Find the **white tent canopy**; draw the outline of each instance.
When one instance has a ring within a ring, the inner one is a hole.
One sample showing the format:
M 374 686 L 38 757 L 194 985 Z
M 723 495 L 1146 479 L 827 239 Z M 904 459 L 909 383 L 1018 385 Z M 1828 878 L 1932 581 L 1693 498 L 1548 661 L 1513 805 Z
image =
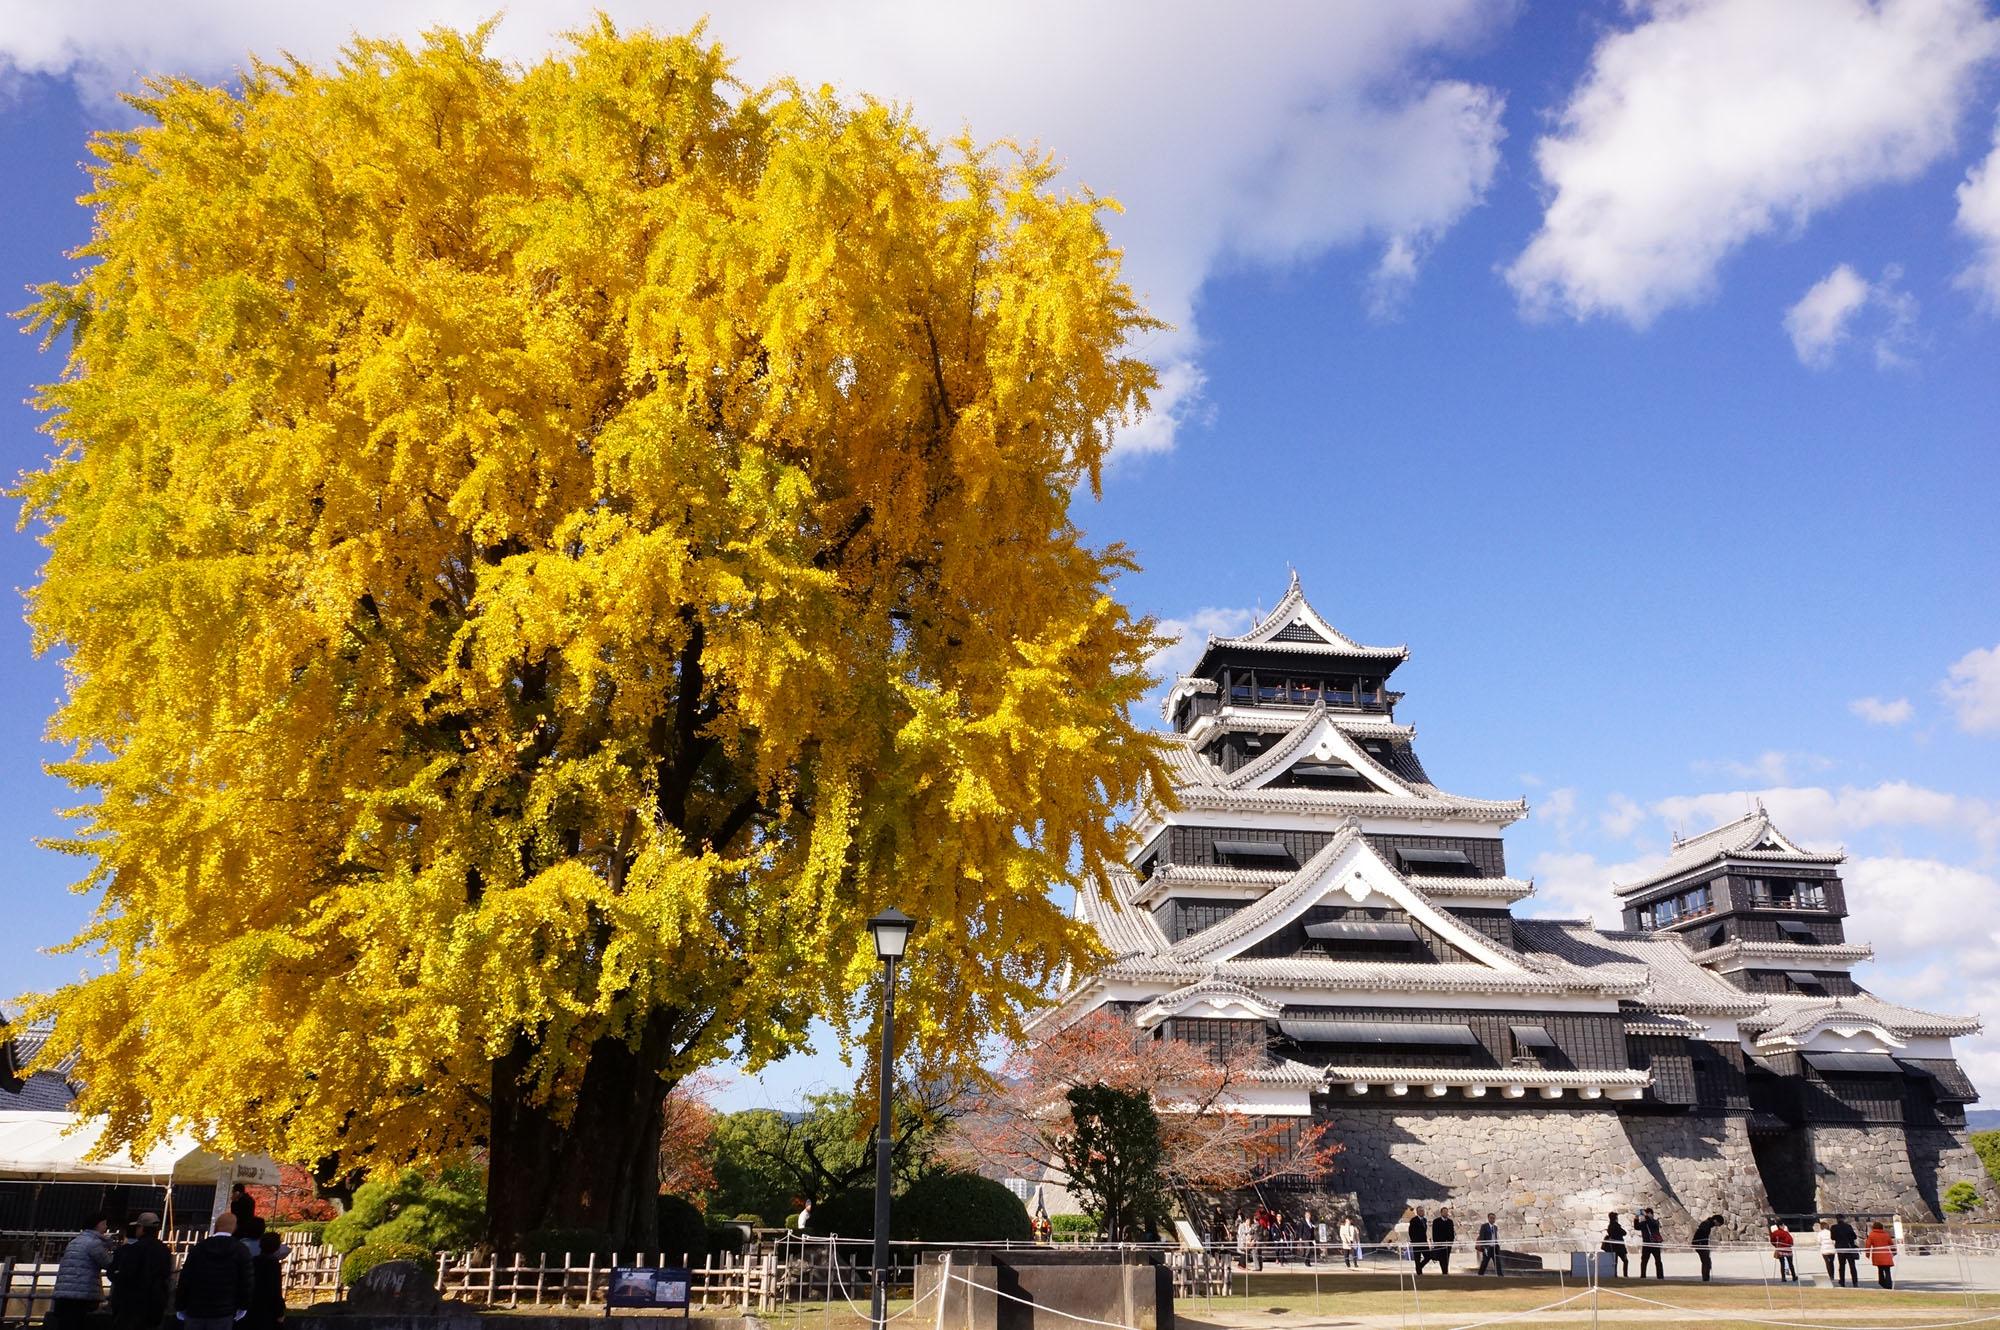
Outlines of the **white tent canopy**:
M 207 1150 L 192 1135 L 175 1135 L 136 1159 L 125 1149 L 114 1150 L 101 1158 L 91 1158 L 107 1122 L 64 1112 L 0 1112 L 0 1181 L 33 1181 L 172 1184 L 217 1184 L 225 1190 L 229 1184 L 276 1185 L 279 1181 L 278 1166 L 266 1156 L 248 1156 L 226 1159 Z

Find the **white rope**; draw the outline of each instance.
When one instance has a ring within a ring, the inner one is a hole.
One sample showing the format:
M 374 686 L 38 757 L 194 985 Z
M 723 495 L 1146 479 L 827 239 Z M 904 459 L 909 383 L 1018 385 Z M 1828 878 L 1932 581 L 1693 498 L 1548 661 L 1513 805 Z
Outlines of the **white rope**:
M 1553 1310 L 1567 1305 L 1589 1296 L 1589 1290 L 1584 1290 L 1553 1303 L 1540 1307 L 1500 1315 L 1490 1319 L 1448 1328 L 1451 1330 L 1477 1330 L 1481 1327 L 1499 1324 L 1525 1316 L 1529 1316 Z
M 1882 1326 L 1868 1326 L 1849 1321 L 1826 1323 L 1758 1318 L 1737 1312 L 1723 1312 L 1719 1309 L 1685 1307 L 1644 1297 L 1615 1288 L 1605 1287 L 1602 1291 L 1606 1294 L 1657 1307 L 1709 1319 L 1724 1318 L 1751 1324 L 1791 1328 L 1795 1330 L 1949 1330 L 1953 1328 L 2000 1322 L 2000 1312 L 1976 1318 L 1939 1322 L 1898 1321 Z

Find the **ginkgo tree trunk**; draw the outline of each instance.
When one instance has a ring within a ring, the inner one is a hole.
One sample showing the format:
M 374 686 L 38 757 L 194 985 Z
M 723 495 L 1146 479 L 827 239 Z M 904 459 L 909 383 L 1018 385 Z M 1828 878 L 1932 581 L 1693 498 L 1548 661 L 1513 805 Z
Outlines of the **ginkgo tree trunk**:
M 1152 324 L 1123 284 L 1093 196 L 1061 193 L 1044 158 L 930 139 L 904 110 L 792 84 L 744 89 L 704 36 L 622 35 L 604 21 L 540 64 L 511 68 L 485 52 L 485 33 L 354 44 L 335 68 L 256 64 L 231 89 L 161 79 L 134 101 L 144 123 L 94 141 L 93 232 L 75 279 L 43 288 L 27 317 L 69 356 L 39 400 L 58 451 L 17 490 L 49 553 L 28 608 L 39 647 L 64 659 L 68 693 L 50 726 L 82 801 L 66 849 L 86 859 L 98 912 L 74 945 L 98 962 L 43 1003 L 91 1112 L 139 1147 L 190 1123 L 224 1152 L 262 1150 L 336 1171 L 487 1154 L 493 1237 L 563 1226 L 642 1243 L 653 1230 L 663 1093 L 692 1070 L 738 1053 L 755 1065 L 799 1048 L 814 1016 L 856 1035 L 874 1018 L 867 916 L 893 903 L 921 920 L 897 1002 L 924 1057 L 969 1058 L 1093 947 L 1048 897 L 1118 852 L 1106 814 L 1160 775 L 1157 744 L 1128 720 L 1153 636 L 1112 594 L 1126 552 L 1087 544 L 1068 512 L 1152 381 L 1128 347 Z

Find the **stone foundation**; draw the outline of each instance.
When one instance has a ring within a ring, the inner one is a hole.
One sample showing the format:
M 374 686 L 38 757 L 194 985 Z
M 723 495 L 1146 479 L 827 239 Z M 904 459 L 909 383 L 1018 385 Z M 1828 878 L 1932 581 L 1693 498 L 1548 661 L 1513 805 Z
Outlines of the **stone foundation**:
M 1736 1235 L 1755 1233 L 1769 1208 L 1742 1118 L 1622 1115 L 1616 1111 L 1521 1108 L 1499 1111 L 1438 1109 L 1393 1110 L 1342 1106 L 1332 1132 L 1345 1147 L 1337 1161 L 1333 1190 L 1355 1196 L 1370 1240 L 1384 1236 L 1412 1205 L 1452 1205 L 1461 1236 L 1468 1239 L 1488 1210 L 1497 1213 L 1507 1240 L 1567 1238 L 1601 1232 L 1607 1211 L 1630 1212 L 1649 1205 L 1660 1215 L 1671 1242 L 1683 1245 L 1699 1217 L 1722 1212 Z
M 1815 1123 L 1811 1131 L 1818 1208 L 1823 1212 L 1890 1212 L 1913 1217 L 1939 1219 L 1942 1194 L 1954 1181 L 1967 1180 L 1984 1190 L 1984 1169 L 1961 1133 L 1944 1130 L 1908 1130 L 1894 1126 L 1840 1126 Z

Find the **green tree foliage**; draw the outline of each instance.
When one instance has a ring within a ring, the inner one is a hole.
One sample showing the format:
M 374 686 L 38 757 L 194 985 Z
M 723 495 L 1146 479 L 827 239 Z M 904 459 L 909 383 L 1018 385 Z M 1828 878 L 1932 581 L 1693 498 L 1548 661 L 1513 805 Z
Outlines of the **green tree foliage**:
M 353 1253 L 364 1245 L 413 1244 L 431 1252 L 463 1248 L 477 1239 L 483 1228 L 485 1200 L 483 1174 L 477 1167 L 463 1165 L 447 1168 L 434 1177 L 409 1169 L 391 1178 L 371 1180 L 357 1189 L 351 1210 L 327 1224 L 322 1241 L 344 1253 Z
M 1946 1190 L 1942 1199 L 1943 1209 L 1950 1214 L 1962 1215 L 1971 1213 L 1980 1208 L 1983 1202 L 1975 1186 L 1968 1181 L 1961 1180 L 1951 1184 Z
M 1056 1240 L 1079 1241 L 1095 1238 L 1100 1228 L 1099 1221 L 1095 1216 L 1084 1214 L 1057 1214 L 1050 1218 L 1051 1236 Z
M 2000 1189 L 2000 1129 L 1970 1133 L 1969 1142 L 1983 1164 L 1988 1180 L 1996 1189 Z
M 1115 1239 L 1127 1239 L 1150 1223 L 1164 1222 L 1168 1209 L 1160 1119 L 1148 1092 L 1097 1084 L 1073 1087 L 1068 1093 L 1072 1129 L 1057 1140 L 1058 1161 L 1074 1192 L 1090 1211 L 1102 1216 L 1106 1235 Z
M 1033 1237 L 1029 1217 L 1020 1199 L 1003 1184 L 971 1173 L 933 1173 L 915 1182 L 895 1200 L 892 1212 L 892 1237 L 925 1242 L 971 1242 L 1024 1241 Z
M 351 1286 L 372 1270 L 389 1262 L 408 1261 L 421 1266 L 434 1277 L 437 1266 L 437 1251 L 419 1243 L 405 1242 L 367 1243 L 348 1254 L 341 1268 L 341 1282 Z
M 714 1189 L 707 1207 L 711 1215 L 755 1214 L 764 1224 L 779 1225 L 807 1199 L 817 1206 L 854 1188 L 872 1189 L 875 1165 L 874 1110 L 849 1094 L 833 1093 L 810 1096 L 802 1113 L 788 1115 L 761 1108 L 723 1116 L 714 1127 Z M 892 1175 L 898 1187 L 914 1181 L 932 1168 L 931 1157 L 941 1133 L 956 1110 L 956 1098 L 944 1092 L 922 1092 L 897 1098 L 894 1108 Z

